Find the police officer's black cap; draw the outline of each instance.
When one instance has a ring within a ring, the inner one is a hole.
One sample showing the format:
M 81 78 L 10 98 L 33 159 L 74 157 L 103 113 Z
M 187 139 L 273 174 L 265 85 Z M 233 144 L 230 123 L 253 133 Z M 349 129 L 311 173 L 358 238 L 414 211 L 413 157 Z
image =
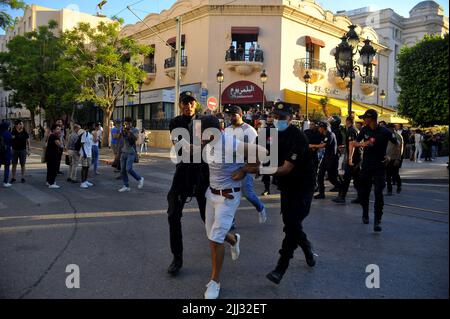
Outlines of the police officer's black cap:
M 191 91 L 185 91 L 181 93 L 179 99 L 180 102 L 185 102 L 196 101 L 196 99 L 194 93 Z
M 207 130 L 205 129 L 213 128 L 220 129 L 220 123 L 219 119 L 215 116 L 211 115 L 205 115 L 207 116 L 203 116 L 199 119 L 201 120 L 201 125 L 202 131 Z
M 328 127 L 328 123 L 324 121 L 319 121 L 317 125 L 320 127 L 327 129 Z
M 225 108 L 224 112 L 228 114 L 238 114 L 242 116 L 243 112 L 242 110 L 239 106 L 231 105 L 233 106 L 228 106 L 230 107 Z
M 359 117 L 361 119 L 369 118 L 373 119 L 377 119 L 378 118 L 378 114 L 375 110 L 371 109 L 367 110 L 363 115 L 357 117 Z
M 274 113 L 280 115 L 288 116 L 292 115 L 292 107 L 289 103 L 285 103 L 280 101 L 281 102 L 276 102 L 274 105 Z

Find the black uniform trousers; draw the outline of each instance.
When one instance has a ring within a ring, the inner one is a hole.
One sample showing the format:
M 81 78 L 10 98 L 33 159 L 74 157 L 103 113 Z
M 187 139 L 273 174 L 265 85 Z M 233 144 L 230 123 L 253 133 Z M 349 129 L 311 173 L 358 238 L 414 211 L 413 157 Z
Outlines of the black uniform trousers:
M 339 159 L 338 155 L 329 156 L 323 157 L 319 165 L 318 175 L 317 180 L 319 191 L 322 195 L 325 191 L 325 187 L 324 183 L 325 173 L 327 173 L 329 181 L 336 187 L 340 189 L 340 183 L 338 180 L 338 167 Z
M 354 164 L 353 166 L 350 166 L 347 162 L 344 167 L 345 167 L 343 179 L 341 186 L 339 195 L 343 198 L 345 198 L 347 194 L 351 180 L 353 179 L 355 189 L 358 191 L 359 183 L 359 175 L 360 169 L 358 164 Z
M 282 190 L 280 195 L 281 203 L 281 213 L 284 226 L 283 230 L 285 234 L 282 244 L 282 247 L 279 251 L 281 258 L 287 261 L 293 258 L 293 254 L 297 247 L 300 246 L 305 254 L 311 249 L 311 243 L 308 241 L 307 236 L 303 231 L 302 222 L 309 214 L 314 192 L 313 190 L 305 192 L 296 190 L 284 191 Z
M 374 185 L 375 202 L 374 206 L 375 212 L 375 220 L 380 222 L 383 214 L 384 201 L 383 192 L 386 184 L 385 182 L 386 170 L 384 166 L 380 167 L 372 168 L 362 168 L 360 174 L 358 193 L 361 203 L 363 210 L 363 216 L 368 217 L 369 215 L 369 202 L 370 194 L 372 189 L 372 185 Z
M 196 197 L 202 221 L 205 222 L 206 200 L 205 196 L 209 183 L 208 166 L 203 165 L 199 170 L 197 166 L 184 166 L 182 165 L 177 166 L 171 188 L 167 196 L 168 204 L 168 218 L 170 237 L 170 245 L 172 254 L 178 257 L 182 257 L 183 250 L 182 235 L 182 228 L 181 221 L 183 208 L 188 198 L 192 197 Z M 192 176 L 196 176 L 200 178 L 193 180 Z
M 58 167 L 60 162 L 60 158 L 59 156 L 55 154 L 55 155 L 46 157 L 46 162 L 47 170 L 46 181 L 52 186 L 55 182 L 58 171 Z
M 264 185 L 264 190 L 268 192 L 270 192 L 270 188 L 271 176 L 269 175 L 262 175 L 262 181 Z

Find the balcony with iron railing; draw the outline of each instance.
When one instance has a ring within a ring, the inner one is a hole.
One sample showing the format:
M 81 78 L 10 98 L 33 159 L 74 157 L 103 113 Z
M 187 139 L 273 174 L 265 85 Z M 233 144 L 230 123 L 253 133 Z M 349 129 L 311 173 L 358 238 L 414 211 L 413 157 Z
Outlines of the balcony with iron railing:
M 164 66 L 166 75 L 173 79 L 175 79 L 175 75 L 176 59 L 175 57 L 171 57 L 166 59 L 165 58 Z M 187 70 L 188 62 L 187 56 L 182 56 L 181 59 L 181 74 L 183 75 L 185 74 Z
M 148 64 L 144 64 L 140 66 L 141 69 L 147 73 L 146 77 L 144 81 L 145 84 L 149 84 L 150 82 L 156 78 L 156 74 L 157 68 L 155 63 L 152 63 Z
M 373 95 L 376 90 L 377 90 L 378 86 L 378 78 L 373 76 L 362 76 L 360 80 L 361 91 L 366 95 Z
M 343 78 L 341 72 L 335 67 L 329 69 L 329 80 L 330 82 L 335 84 L 336 87 L 341 90 L 345 90 L 348 88 L 349 78 Z
M 296 59 L 294 65 L 294 73 L 299 79 L 303 81 L 303 78 L 307 70 L 311 78 L 310 83 L 314 83 L 321 80 L 325 77 L 326 69 L 327 71 L 326 63 L 321 61 L 317 59 L 307 58 Z
M 225 65 L 231 70 L 235 71 L 241 75 L 248 75 L 256 71 L 261 71 L 263 67 L 264 58 L 264 54 L 263 50 L 259 49 L 251 50 L 235 50 L 227 49 L 225 56 Z

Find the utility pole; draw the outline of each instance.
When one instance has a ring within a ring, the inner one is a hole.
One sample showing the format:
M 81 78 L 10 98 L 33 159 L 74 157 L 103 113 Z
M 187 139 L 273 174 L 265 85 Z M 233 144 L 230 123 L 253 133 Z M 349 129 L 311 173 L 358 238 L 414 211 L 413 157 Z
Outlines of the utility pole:
M 182 20 L 181 16 L 180 16 L 176 18 L 176 47 L 175 54 L 176 52 L 175 59 L 175 88 L 174 111 L 174 115 L 177 116 L 179 115 L 179 104 L 180 86 L 181 66 L 182 60 L 181 39 L 181 28 Z

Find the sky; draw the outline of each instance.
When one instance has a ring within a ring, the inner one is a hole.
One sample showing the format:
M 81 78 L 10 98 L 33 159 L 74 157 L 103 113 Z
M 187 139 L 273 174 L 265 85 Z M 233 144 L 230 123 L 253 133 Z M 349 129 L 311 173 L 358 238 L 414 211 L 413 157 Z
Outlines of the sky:
M 107 4 L 104 5 L 102 13 L 109 17 L 115 15 L 124 18 L 126 24 L 136 23 L 138 20 L 130 11 L 126 9 L 126 5 L 130 5 L 138 16 L 142 19 L 149 13 L 158 13 L 165 9 L 170 8 L 177 0 L 108 0 Z M 389 0 L 371 0 L 367 1 L 361 0 L 315 0 L 325 9 L 334 12 L 341 10 L 350 10 L 368 6 L 378 9 L 390 8 L 399 14 L 405 17 L 409 17 L 409 11 L 421 0 L 399 0 L 395 1 Z M 95 14 L 99 10 L 95 7 L 101 0 L 24 0 L 28 4 L 34 4 L 57 9 L 68 8 L 88 13 Z M 449 5 L 447 0 L 434 0 L 442 6 L 447 17 L 449 14 Z M 9 14 L 14 17 L 23 15 L 22 10 L 8 10 Z M 225 5 L 231 0 L 222 0 Z M 3 30 L 0 30 L 0 34 L 4 34 Z

